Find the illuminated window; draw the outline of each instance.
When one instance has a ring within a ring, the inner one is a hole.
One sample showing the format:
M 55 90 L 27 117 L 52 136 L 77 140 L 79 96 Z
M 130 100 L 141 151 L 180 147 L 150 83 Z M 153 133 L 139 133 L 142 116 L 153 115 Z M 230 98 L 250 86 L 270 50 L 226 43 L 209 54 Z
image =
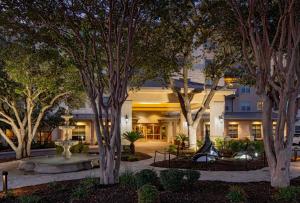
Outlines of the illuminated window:
M 255 139 L 261 139 L 262 137 L 262 125 L 260 124 L 252 124 L 252 135 L 254 138 Z
M 238 124 L 229 124 L 228 127 L 228 136 L 232 138 L 238 138 Z
M 246 86 L 242 86 L 241 88 L 240 86 L 240 93 L 245 94 L 249 94 L 250 92 L 250 87 Z
M 85 141 L 86 137 L 85 132 L 85 125 L 79 125 L 74 128 L 76 129 L 73 129 L 72 134 L 72 140 L 74 140 Z

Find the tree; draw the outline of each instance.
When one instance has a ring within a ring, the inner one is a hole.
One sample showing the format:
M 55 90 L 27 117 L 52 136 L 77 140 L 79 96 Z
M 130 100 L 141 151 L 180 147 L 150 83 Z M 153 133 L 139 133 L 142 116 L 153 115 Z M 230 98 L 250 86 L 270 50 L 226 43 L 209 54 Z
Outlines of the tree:
M 290 162 L 292 141 L 294 136 L 295 120 L 298 108 L 300 85 L 300 54 L 299 50 L 300 46 L 300 24 L 299 11 L 300 5 L 299 1 L 291 0 L 279 1 L 255 0 L 243 1 L 229 0 L 229 4 L 232 10 L 238 25 L 238 33 L 240 34 L 244 61 L 242 68 L 246 69 L 256 80 L 255 85 L 258 93 L 263 99 L 263 124 L 264 144 L 271 175 L 271 185 L 274 187 L 287 187 L 290 183 Z M 275 111 L 278 115 L 274 136 L 272 130 L 272 114 Z
M 7 124 L 11 129 L 14 135 L 17 139 L 17 143 L 14 143 L 5 133 L 4 129 L 0 128 L 0 134 L 16 153 L 16 158 L 18 159 L 29 156 L 31 151 L 31 144 L 37 133 L 38 129 L 45 114 L 48 110 L 69 96 L 75 93 L 78 82 L 75 79 L 77 74 L 73 67 L 61 59 L 60 61 L 56 51 L 51 50 L 33 49 L 14 44 L 9 44 L 5 49 L 5 54 L 2 55 L 4 64 L 2 70 L 5 74 L 7 79 L 4 83 L 7 89 L 0 96 L 0 122 Z
M 135 147 L 134 143 L 138 140 L 144 137 L 143 136 L 140 132 L 139 132 L 132 131 L 128 132 L 125 132 L 123 135 L 124 139 L 128 140 L 130 143 L 130 150 L 131 154 L 135 154 Z
M 100 171 L 100 184 L 114 184 L 118 182 L 121 153 L 121 139 L 120 130 L 121 108 L 128 95 L 128 88 L 142 83 L 144 79 L 157 76 L 162 72 L 166 72 L 170 66 L 162 67 L 158 62 L 174 56 L 170 54 L 162 57 L 155 53 L 156 50 L 161 50 L 166 46 L 166 42 L 160 40 L 159 20 L 153 13 L 161 3 L 155 2 L 134 0 L 124 1 L 120 0 L 98 1 L 45 1 L 37 0 L 29 2 L 24 0 L 20 1 L 5 1 L 2 4 L 6 24 L 10 25 L 10 29 L 16 28 L 18 33 L 25 32 L 33 38 L 54 47 L 58 47 L 62 54 L 70 59 L 80 72 L 81 79 L 95 116 L 95 129 L 99 147 Z M 153 64 L 157 65 L 154 71 Z

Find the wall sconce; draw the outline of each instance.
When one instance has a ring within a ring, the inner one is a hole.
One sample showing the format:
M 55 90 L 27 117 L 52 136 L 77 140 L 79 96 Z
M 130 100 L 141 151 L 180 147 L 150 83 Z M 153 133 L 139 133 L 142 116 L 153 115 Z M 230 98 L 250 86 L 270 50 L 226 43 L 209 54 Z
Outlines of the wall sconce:
M 129 119 L 127 113 L 125 116 L 125 120 L 126 124 L 128 123 Z
M 224 113 L 223 113 L 219 116 L 219 120 L 222 121 L 224 120 Z

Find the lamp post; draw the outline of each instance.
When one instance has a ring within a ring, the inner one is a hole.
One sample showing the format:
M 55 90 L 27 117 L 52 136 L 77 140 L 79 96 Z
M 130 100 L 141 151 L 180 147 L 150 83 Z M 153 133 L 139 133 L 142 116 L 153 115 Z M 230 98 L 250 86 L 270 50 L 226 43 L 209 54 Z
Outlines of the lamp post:
M 2 174 L 3 189 L 3 192 L 6 193 L 7 193 L 8 187 L 7 179 L 8 173 L 7 171 L 3 171 Z

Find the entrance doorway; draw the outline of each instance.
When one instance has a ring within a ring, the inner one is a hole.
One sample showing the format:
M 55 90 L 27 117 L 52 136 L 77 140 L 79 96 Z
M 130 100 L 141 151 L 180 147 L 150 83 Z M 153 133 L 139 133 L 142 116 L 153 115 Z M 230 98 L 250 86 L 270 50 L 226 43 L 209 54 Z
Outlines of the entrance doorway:
M 156 123 L 149 123 L 145 124 L 138 124 L 134 125 L 134 130 L 139 132 L 143 134 L 145 140 L 156 140 L 167 141 L 167 127 L 164 125 Z

